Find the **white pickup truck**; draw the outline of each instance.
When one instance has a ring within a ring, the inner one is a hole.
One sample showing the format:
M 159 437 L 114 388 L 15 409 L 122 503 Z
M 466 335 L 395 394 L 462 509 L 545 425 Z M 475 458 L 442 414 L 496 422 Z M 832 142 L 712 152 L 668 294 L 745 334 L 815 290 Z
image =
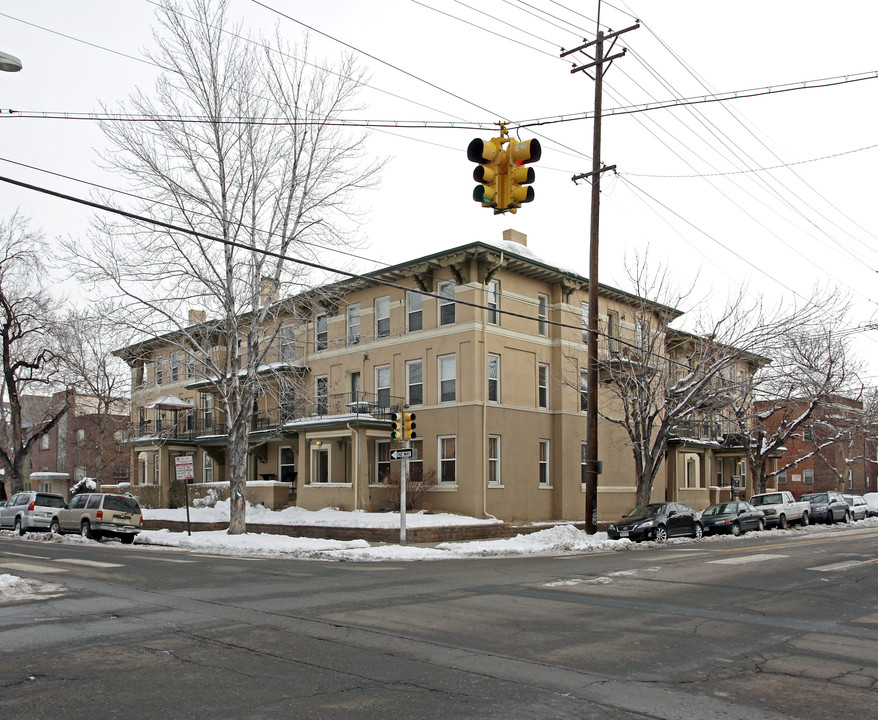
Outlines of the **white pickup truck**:
M 787 491 L 776 491 L 767 493 L 755 495 L 750 498 L 750 504 L 763 511 L 765 518 L 766 527 L 776 526 L 781 529 L 785 529 L 791 524 L 797 522 L 804 526 L 808 525 L 811 507 L 808 501 L 796 501 L 791 492 Z

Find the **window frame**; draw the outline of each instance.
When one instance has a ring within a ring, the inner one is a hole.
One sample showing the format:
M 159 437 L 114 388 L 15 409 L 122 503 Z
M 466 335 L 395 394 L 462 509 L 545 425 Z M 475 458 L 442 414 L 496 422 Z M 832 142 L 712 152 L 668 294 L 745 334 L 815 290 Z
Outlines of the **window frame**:
M 539 466 L 539 487 L 544 488 L 548 488 L 552 487 L 551 482 L 550 466 L 551 456 L 551 443 L 550 439 L 541 438 L 539 441 L 538 460 Z
M 437 300 L 437 323 L 439 327 L 449 326 L 456 323 L 456 304 L 455 300 L 456 294 L 456 285 L 455 281 L 443 281 L 438 283 L 437 288 L 437 293 L 440 297 Z M 444 314 L 450 315 L 450 319 L 443 319 Z M 450 295 L 448 291 L 450 288 Z
M 310 470 L 309 485 L 325 486 L 331 484 L 332 473 L 331 472 L 331 455 L 329 445 L 318 444 L 310 444 Z M 325 455 L 325 461 L 326 475 L 325 480 L 319 480 L 319 473 L 322 467 L 320 458 Z
M 500 325 L 500 283 L 496 280 L 490 280 L 486 286 L 486 323 L 493 325 Z
M 315 316 L 315 348 L 317 352 L 328 348 L 328 313 L 321 313 Z
M 487 359 L 487 391 L 486 398 L 488 402 L 501 403 L 501 397 L 500 393 L 501 389 L 500 383 L 501 359 L 501 355 L 494 353 L 489 353 Z M 492 379 L 492 360 L 495 367 L 495 375 Z
M 406 361 L 406 404 L 410 406 L 418 406 L 424 404 L 424 382 L 423 359 L 417 359 Z M 418 366 L 420 370 L 420 380 L 417 382 L 412 382 L 411 369 Z M 412 396 L 412 387 L 420 387 L 420 399 L 417 399 Z
M 206 451 L 202 451 L 202 483 L 213 483 L 214 474 L 213 459 Z
M 538 409 L 549 409 L 549 388 L 550 366 L 546 363 L 539 363 L 537 369 L 537 387 L 538 389 L 537 404 Z
M 390 295 L 375 298 L 373 311 L 374 313 L 374 335 L 376 339 L 390 337 Z
M 375 439 L 375 473 L 374 484 L 383 485 L 388 485 L 391 476 L 392 466 L 392 461 L 390 456 L 391 448 L 391 440 L 387 439 Z M 382 470 L 386 471 L 385 478 L 382 477 Z
M 442 486 L 450 486 L 457 485 L 456 463 L 457 459 L 456 443 L 457 435 L 441 435 L 437 437 L 438 456 L 438 460 L 437 464 L 439 472 L 438 484 Z M 446 464 L 451 464 L 452 474 L 453 480 L 445 480 L 445 470 Z M 449 441 L 454 454 L 450 458 L 443 455 Z
M 391 384 L 391 364 L 385 364 L 383 365 L 378 365 L 374 367 L 374 383 L 376 403 L 379 407 L 390 408 Z
M 502 436 L 489 434 L 487 438 L 487 461 L 488 469 L 487 484 L 492 487 L 502 486 Z
M 423 330 L 423 295 L 418 291 L 406 290 L 406 332 L 415 332 Z M 418 322 L 414 323 L 412 321 L 415 316 Z M 413 302 L 413 298 L 417 298 L 417 302 Z M 419 327 L 413 327 L 416 323 Z M 417 305 L 416 309 L 413 305 Z
M 549 296 L 540 292 L 537 297 L 538 309 L 538 335 L 544 337 L 548 337 Z
M 437 373 L 438 387 L 439 403 L 448 403 L 457 402 L 456 381 L 456 372 L 457 368 L 456 359 L 456 354 L 452 354 L 442 355 L 437 357 Z M 443 391 L 443 383 L 451 383 L 453 397 L 449 399 L 445 399 L 445 394 Z M 453 377 L 449 378 L 445 376 L 449 363 L 453 366 Z
M 361 339 L 361 312 L 359 303 L 350 304 L 346 309 L 346 341 L 348 345 L 355 345 L 360 343 Z M 357 328 L 354 334 L 354 328 Z

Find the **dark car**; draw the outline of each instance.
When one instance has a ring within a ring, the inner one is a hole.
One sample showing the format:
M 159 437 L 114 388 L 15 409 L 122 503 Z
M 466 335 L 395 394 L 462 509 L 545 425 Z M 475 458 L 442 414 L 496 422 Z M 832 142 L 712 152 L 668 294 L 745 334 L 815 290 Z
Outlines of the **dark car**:
M 732 501 L 713 504 L 702 512 L 701 518 L 704 534 L 728 533 L 737 536 L 749 530 L 763 530 L 765 526 L 764 512 L 745 501 Z
M 615 540 L 625 538 L 637 541 L 653 539 L 659 543 L 671 537 L 680 536 L 700 538 L 703 532 L 698 513 L 687 505 L 675 502 L 653 503 L 635 508 L 608 529 L 608 537 Z
M 839 491 L 829 491 L 810 493 L 801 496 L 800 500 L 807 501 L 811 504 L 811 522 L 824 522 L 828 524 L 840 521 L 848 523 L 851 517 L 850 508 Z

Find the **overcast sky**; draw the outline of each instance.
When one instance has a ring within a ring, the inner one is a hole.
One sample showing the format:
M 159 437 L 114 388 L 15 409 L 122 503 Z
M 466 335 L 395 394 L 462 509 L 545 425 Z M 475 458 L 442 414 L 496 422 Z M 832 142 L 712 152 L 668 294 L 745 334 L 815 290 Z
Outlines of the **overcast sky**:
M 275 23 L 290 43 L 300 44 L 309 25 L 312 54 L 333 60 L 353 46 L 370 76 L 356 119 L 481 123 L 485 130 L 449 128 L 373 129 L 368 148 L 389 161 L 381 187 L 356 198 L 367 216 L 359 232 L 364 244 L 359 270 L 368 270 L 478 239 L 498 240 L 507 227 L 526 232 L 530 249 L 550 262 L 587 274 L 589 186 L 571 182 L 571 175 L 591 170 L 592 120 L 571 120 L 520 129 L 520 138 L 540 137 L 544 158 L 536 164 L 535 201 L 514 215 L 495 216 L 470 199 L 474 183 L 464 149 L 472 138 L 494 136 L 490 123 L 576 117 L 593 107 L 593 81 L 557 55 L 594 34 L 597 0 L 465 0 L 264 0 L 264 6 L 247 0 L 231 0 L 232 11 L 254 32 L 271 32 Z M 808 295 L 815 284 L 836 285 L 853 299 L 850 328 L 878 321 L 875 286 L 878 253 L 874 169 L 878 155 L 878 78 L 729 101 L 605 117 L 602 159 L 619 170 L 603 177 L 600 282 L 629 289 L 625 260 L 647 252 L 654 263 L 673 263 L 675 280 L 682 286 L 698 281 L 692 302 L 720 302 L 742 285 L 779 303 Z M 617 42 L 630 50 L 606 73 L 605 109 L 722 93 L 799 84 L 878 71 L 873 31 L 878 27 L 878 3 L 859 0 L 710 3 L 703 0 L 668 0 L 658 3 L 615 0 L 600 9 L 602 26 L 620 30 L 640 19 L 642 26 Z M 135 85 L 150 89 L 156 69 L 143 61 L 155 7 L 147 0 L 0 0 L 0 49 L 23 60 L 21 73 L 0 73 L 0 175 L 87 198 L 88 186 L 21 165 L 93 182 L 119 186 L 96 162 L 103 139 L 93 120 L 16 118 L 5 111 L 88 112 L 122 103 Z M 0 212 L 5 217 L 17 206 L 45 231 L 49 258 L 58 235 L 83 236 L 90 210 L 4 185 L 0 191 Z M 857 333 L 857 349 L 868 358 L 878 351 L 878 331 Z M 345 260 L 327 254 L 325 264 L 342 266 Z

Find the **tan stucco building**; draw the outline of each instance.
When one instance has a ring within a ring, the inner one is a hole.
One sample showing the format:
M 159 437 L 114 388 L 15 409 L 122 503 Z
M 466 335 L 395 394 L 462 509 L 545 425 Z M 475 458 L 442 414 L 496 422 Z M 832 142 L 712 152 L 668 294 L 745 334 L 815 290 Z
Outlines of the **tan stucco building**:
M 429 509 L 513 521 L 583 520 L 584 512 L 583 478 L 586 345 L 582 322 L 588 296 L 588 279 L 540 261 L 527 246 L 526 236 L 509 229 L 497 243 L 476 242 L 384 269 L 338 285 L 332 293 L 308 296 L 307 313 L 282 310 L 297 304 L 297 297 L 282 301 L 273 361 L 265 365 L 266 389 L 253 413 L 248 499 L 275 508 L 295 504 L 312 510 L 329 506 L 374 511 L 390 507 L 386 476 L 399 474 L 399 462 L 391 461 L 390 413 L 406 409 L 417 414 L 414 472 L 436 475 L 437 483 L 427 496 Z M 175 457 L 192 455 L 196 495 L 227 488 L 222 418 L 211 395 L 211 380 L 199 376 L 199 362 L 171 334 L 118 351 L 132 365 L 132 486 L 126 488 L 152 506 L 182 503 L 182 485 L 175 480 Z M 664 468 L 653 488 L 654 500 L 675 499 L 698 508 L 729 497 L 731 476 L 741 474 L 741 454 L 716 422 L 708 432 L 682 433 L 672 442 Z M 634 463 L 625 433 L 603 421 L 599 426 L 601 470 L 598 489 L 598 520 L 616 519 L 635 504 Z M 600 346 L 605 361 L 613 353 L 612 338 L 635 338 L 632 310 L 640 300 L 622 291 L 600 286 L 600 327 L 610 340 Z M 654 303 L 654 313 L 677 317 L 680 312 Z

